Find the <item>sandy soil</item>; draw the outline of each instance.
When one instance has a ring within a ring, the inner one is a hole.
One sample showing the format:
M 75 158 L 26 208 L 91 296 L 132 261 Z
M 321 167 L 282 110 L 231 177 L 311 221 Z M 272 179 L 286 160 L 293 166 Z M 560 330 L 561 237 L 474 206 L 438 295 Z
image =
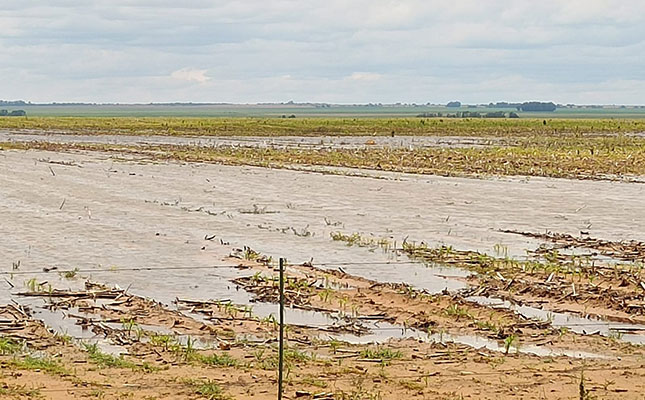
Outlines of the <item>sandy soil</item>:
M 106 337 L 120 342 L 128 351 L 128 356 L 113 356 L 82 346 L 62 336 L 54 336 L 24 310 L 9 306 L 0 309 L 3 321 L 11 321 L 12 329 L 5 333 L 0 360 L 2 367 L 2 398 L 41 397 L 52 399 L 75 398 L 137 399 L 196 398 L 249 398 L 270 399 L 275 397 L 275 348 L 257 330 L 263 330 L 269 338 L 273 336 L 271 325 L 265 326 L 242 315 L 222 311 L 221 307 L 212 307 L 216 321 L 205 324 L 166 308 L 153 301 L 91 283 L 84 291 L 74 291 L 67 293 L 68 307 L 81 307 L 107 321 L 122 318 L 133 318 L 136 323 L 106 330 L 100 319 L 93 322 L 94 328 L 103 326 Z M 576 397 L 582 390 L 583 396 L 638 398 L 644 388 L 638 379 L 645 371 L 642 353 L 636 348 L 629 355 L 623 345 L 618 365 L 615 357 L 584 359 L 564 357 L 538 357 L 519 352 L 519 347 L 511 347 L 507 354 L 482 348 L 476 350 L 469 346 L 412 339 L 393 340 L 380 346 L 347 344 L 342 342 L 315 340 L 316 329 L 288 329 L 287 378 L 285 388 L 286 398 L 383 399 L 396 397 L 437 399 L 480 398 L 564 399 Z M 401 318 L 426 304 L 428 314 L 459 324 L 459 318 L 437 312 L 436 308 L 441 302 L 418 296 L 406 296 L 388 285 L 375 285 L 363 279 L 339 273 L 333 276 L 334 284 L 344 283 L 356 289 L 332 294 L 363 300 L 359 312 L 364 313 L 371 305 L 390 317 Z M 150 327 L 160 327 L 193 335 L 197 342 L 190 347 L 155 331 Z M 224 328 L 244 332 L 255 325 L 258 340 L 232 340 L 217 334 Z M 306 266 L 293 266 L 289 268 L 291 278 L 328 273 Z M 605 341 L 604 351 L 615 352 L 622 348 L 615 342 Z M 204 349 L 200 346 L 204 336 L 210 336 L 217 344 Z M 27 347 L 10 348 L 6 342 L 19 343 L 19 339 L 27 339 Z M 59 307 L 66 295 L 55 290 L 55 302 Z M 371 296 L 385 296 L 390 302 L 369 302 Z M 265 266 L 252 264 L 250 268 L 266 273 L 272 272 Z M 98 308 L 93 298 L 112 299 Z M 564 342 L 576 341 L 575 336 L 564 335 Z M 323 301 L 324 306 L 333 308 L 332 302 Z M 28 352 L 32 348 L 41 348 L 39 353 Z M 577 338 L 583 340 L 599 341 L 593 338 Z
M 578 398 L 582 374 L 583 393 L 602 398 L 639 398 L 645 389 L 638 378 L 645 372 L 642 350 L 615 337 L 577 335 L 525 320 L 510 311 L 466 303 L 454 290 L 468 286 L 467 270 L 447 266 L 425 267 L 404 256 L 330 240 L 330 232 L 358 232 L 367 236 L 441 244 L 492 253 L 502 248 L 511 256 L 521 256 L 545 242 L 539 238 L 503 233 L 503 228 L 534 232 L 552 231 L 617 240 L 645 240 L 645 220 L 640 202 L 645 186 L 636 183 L 531 179 L 480 180 L 385 173 L 369 178 L 255 168 L 113 159 L 106 155 L 0 151 L 0 253 L 5 256 L 0 304 L 18 303 L 30 307 L 29 314 L 6 307 L 0 316 L 3 337 L 29 341 L 27 349 L 3 346 L 0 397 L 37 396 L 33 389 L 46 398 L 226 398 L 275 398 L 274 340 L 276 326 L 266 317 L 276 312 L 274 287 L 244 286 L 256 272 L 269 276 L 276 273 L 262 263 L 239 268 L 241 249 L 246 245 L 268 256 L 289 258 L 291 276 L 306 282 L 331 282 L 331 286 L 295 286 L 297 295 L 289 301 L 303 310 L 288 311 L 292 352 L 287 396 L 343 399 L 410 398 Z M 426 337 L 391 334 L 392 340 L 380 346 L 331 342 L 328 337 L 344 338 L 356 334 L 349 329 L 329 334 L 329 318 L 321 315 L 321 309 L 337 315 L 378 316 L 395 331 L 404 325 L 422 332 Z M 16 296 L 20 291 L 87 290 L 81 277 L 122 288 L 106 299 L 85 298 L 52 307 L 48 296 Z M 61 333 L 82 337 L 100 336 L 128 350 L 130 364 L 113 364 L 67 339 Z M 205 349 L 195 349 L 197 356 L 186 356 L 186 341 L 170 346 L 159 343 L 164 334 L 204 338 Z M 604 358 L 527 355 L 533 347 L 593 354 Z M 477 337 L 495 345 L 441 343 L 443 337 Z M 236 358 L 236 365 L 208 364 L 203 361 L 214 354 Z M 27 354 L 60 362 L 66 372 L 30 361 Z M 144 331 L 136 341 L 123 322 L 132 321 Z M 518 337 L 508 348 L 519 348 L 504 355 L 504 339 Z M 78 276 L 65 276 L 57 271 L 79 268 Z M 212 396 L 212 383 L 217 383 L 225 394 Z M 38 320 L 44 320 L 60 334 L 52 335 Z M 248 313 L 243 306 L 255 305 Z

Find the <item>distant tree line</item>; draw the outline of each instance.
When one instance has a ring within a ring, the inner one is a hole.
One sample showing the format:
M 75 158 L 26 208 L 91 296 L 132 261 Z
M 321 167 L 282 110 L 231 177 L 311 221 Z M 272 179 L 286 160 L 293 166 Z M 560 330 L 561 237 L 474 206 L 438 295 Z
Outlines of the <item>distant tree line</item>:
M 518 110 L 525 111 L 550 112 L 556 111 L 557 105 L 552 102 L 526 102 L 521 104 L 518 108 Z
M 501 102 L 493 103 L 489 103 L 488 106 L 490 108 L 514 108 L 518 111 L 527 111 L 548 112 L 552 112 L 557 109 L 557 105 L 552 102 L 540 102 L 532 101 L 534 102 L 515 103 Z
M 0 106 L 25 106 L 30 104 L 22 100 L 9 101 L 5 100 L 0 100 Z
M 523 103 L 516 103 L 502 102 L 492 103 L 492 102 L 488 104 L 489 109 L 490 108 L 514 108 L 519 110 L 521 108 L 522 104 Z
M 1 109 L 0 112 L 0 116 L 26 116 L 26 111 L 22 110 L 15 110 L 9 111 L 5 109 Z

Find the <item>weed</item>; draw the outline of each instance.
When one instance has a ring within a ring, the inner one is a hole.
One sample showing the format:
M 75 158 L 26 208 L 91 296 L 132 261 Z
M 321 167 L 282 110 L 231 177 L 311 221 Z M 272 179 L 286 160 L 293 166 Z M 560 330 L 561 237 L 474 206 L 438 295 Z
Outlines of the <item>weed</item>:
M 447 308 L 443 311 L 449 316 L 454 316 L 458 320 L 461 318 L 472 318 L 472 317 L 468 310 L 459 306 L 455 304 L 452 304 Z
M 504 340 L 504 346 L 505 354 L 508 355 L 510 350 L 513 345 L 517 350 L 518 348 L 518 338 L 515 334 L 507 336 Z
M 476 325 L 479 329 L 491 331 L 491 332 L 496 333 L 500 332 L 501 328 L 491 321 L 476 321 L 475 323 Z
M 338 348 L 344 343 L 340 341 L 335 339 L 331 339 L 329 342 L 329 349 L 330 349 L 332 353 L 336 354 L 336 352 L 338 349 Z
M 145 362 L 140 365 L 126 359 L 121 356 L 116 356 L 104 353 L 99 349 L 97 344 L 86 344 L 84 346 L 88 354 L 91 361 L 102 368 L 126 368 L 134 370 L 141 370 L 147 372 L 152 372 L 158 369 Z
M 13 339 L 5 337 L 0 337 L 0 355 L 12 355 L 18 353 L 22 350 L 24 346 Z
M 127 319 L 121 318 L 121 322 L 123 329 L 127 332 L 128 336 L 130 336 L 132 332 L 138 325 L 134 319 L 132 318 Z
M 38 282 L 36 278 L 30 278 L 25 284 L 30 291 L 33 292 L 40 292 L 44 291 L 44 285 L 39 283 Z
M 365 389 L 362 378 L 353 379 L 351 384 L 352 390 L 347 392 L 343 390 L 338 390 L 334 395 L 334 399 L 343 400 L 382 400 L 381 392 L 371 392 Z
M 29 355 L 22 358 L 14 358 L 10 364 L 19 369 L 34 370 L 40 370 L 52 375 L 61 376 L 69 376 L 73 374 L 60 363 L 56 360 L 45 358 L 40 358 Z
M 319 291 L 318 295 L 322 301 L 326 303 L 330 302 L 330 298 L 333 296 L 334 292 L 334 290 L 330 288 L 325 288 L 320 291 Z
M 161 347 L 166 351 L 168 351 L 170 347 L 174 344 L 175 344 L 175 340 L 172 336 L 168 335 L 160 334 L 154 334 L 149 338 L 150 344 L 157 347 Z
M 584 370 L 582 370 L 580 375 L 579 388 L 579 400 L 591 400 L 594 398 L 593 397 L 589 391 L 585 388 L 585 383 Z
M 234 367 L 238 365 L 238 361 L 227 354 L 214 354 L 204 355 L 198 354 L 192 358 L 201 363 L 209 366 L 228 367 Z
M 360 352 L 360 357 L 367 359 L 379 359 L 385 361 L 401 358 L 403 355 L 400 351 L 387 348 L 383 348 L 377 347 L 376 349 L 372 349 L 368 348 L 365 349 Z
M 417 392 L 421 392 L 424 390 L 425 386 L 422 384 L 418 382 L 411 380 L 400 380 L 398 383 L 403 387 L 411 391 Z
M 9 385 L 3 382 L 0 382 L 0 396 L 6 396 L 12 398 L 24 398 L 22 397 L 31 398 L 41 398 L 43 397 L 39 389 L 35 388 L 29 388 L 25 385 Z
M 72 343 L 73 341 L 73 337 L 68 334 L 64 333 L 57 333 L 56 336 L 62 343 L 67 345 Z
M 232 398 L 225 393 L 221 387 L 214 381 L 210 380 L 186 380 L 185 383 L 192 387 L 193 387 L 195 394 L 202 396 L 209 400 L 229 400 Z
M 615 341 L 620 340 L 623 338 L 624 334 L 623 332 L 613 329 L 609 329 L 608 334 L 608 338 Z
M 79 268 L 75 268 L 72 270 L 65 271 L 61 273 L 61 276 L 66 279 L 74 279 L 77 275 L 79 271 Z

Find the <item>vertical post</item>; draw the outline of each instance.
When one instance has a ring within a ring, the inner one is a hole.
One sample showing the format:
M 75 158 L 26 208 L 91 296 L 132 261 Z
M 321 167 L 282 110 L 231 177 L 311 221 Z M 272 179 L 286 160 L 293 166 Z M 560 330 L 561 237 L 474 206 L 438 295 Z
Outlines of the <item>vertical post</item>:
M 280 312 L 279 321 L 279 360 L 278 383 L 278 400 L 282 400 L 283 394 L 283 373 L 284 351 L 284 273 L 285 259 L 280 257 L 279 262 L 279 314 Z

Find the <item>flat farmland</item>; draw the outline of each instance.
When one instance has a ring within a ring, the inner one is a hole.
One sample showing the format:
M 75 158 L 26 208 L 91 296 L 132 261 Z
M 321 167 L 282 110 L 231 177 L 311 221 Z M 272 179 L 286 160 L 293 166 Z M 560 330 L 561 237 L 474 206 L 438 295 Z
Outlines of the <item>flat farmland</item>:
M 2 386 L 0 396 L 62 398 L 275 398 L 277 383 L 277 260 L 287 259 L 286 304 L 287 339 L 285 394 L 287 398 L 352 399 L 425 398 L 431 399 L 492 398 L 555 399 L 586 398 L 641 398 L 643 391 L 645 324 L 645 235 L 643 125 L 637 120 L 550 120 L 328 119 L 324 120 L 252 119 L 31 118 L 2 121 L 0 136 L 0 249 L 4 289 L 0 293 Z

